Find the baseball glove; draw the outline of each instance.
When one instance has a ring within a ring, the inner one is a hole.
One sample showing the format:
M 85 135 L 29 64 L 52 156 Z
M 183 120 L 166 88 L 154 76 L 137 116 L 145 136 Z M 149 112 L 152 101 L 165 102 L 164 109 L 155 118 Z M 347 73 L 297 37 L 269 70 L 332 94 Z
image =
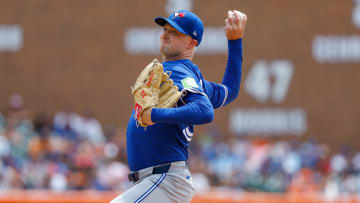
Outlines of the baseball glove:
M 153 107 L 157 105 L 159 100 L 160 86 L 162 81 L 163 71 L 163 67 L 161 63 L 159 63 L 157 59 L 154 59 L 142 72 L 137 79 L 133 88 L 132 89 L 132 93 L 134 96 L 134 100 L 135 116 L 140 126 L 146 127 L 147 125 L 141 120 L 141 116 L 142 112 L 148 108 Z
M 169 77 L 170 76 L 166 73 L 163 73 L 161 87 L 160 85 L 160 89 L 159 102 L 157 106 L 156 104 L 156 107 L 161 108 L 170 108 L 175 106 L 177 102 L 180 98 L 182 94 L 178 90 L 178 88 Z
M 135 83 L 134 87 L 132 87 L 132 93 L 134 97 L 135 118 L 140 126 L 144 127 L 149 126 L 141 120 L 141 116 L 142 112 L 151 107 L 166 108 L 170 108 L 174 106 L 177 102 L 181 96 L 181 94 L 178 90 L 178 88 L 169 77 L 168 73 L 164 73 L 162 64 L 158 62 L 155 58 L 142 72 L 137 79 Z

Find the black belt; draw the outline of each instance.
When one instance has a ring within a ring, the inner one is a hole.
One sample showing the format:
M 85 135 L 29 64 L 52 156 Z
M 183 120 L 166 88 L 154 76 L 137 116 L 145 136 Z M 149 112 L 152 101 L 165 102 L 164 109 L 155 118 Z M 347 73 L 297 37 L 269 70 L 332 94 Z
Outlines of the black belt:
M 169 171 L 171 164 L 172 163 L 166 163 L 168 164 L 164 164 L 160 166 L 153 167 L 152 174 L 160 174 L 167 173 Z M 134 171 L 136 172 L 132 172 L 128 174 L 128 177 L 129 181 L 135 182 L 139 180 L 140 179 L 139 175 L 139 171 Z

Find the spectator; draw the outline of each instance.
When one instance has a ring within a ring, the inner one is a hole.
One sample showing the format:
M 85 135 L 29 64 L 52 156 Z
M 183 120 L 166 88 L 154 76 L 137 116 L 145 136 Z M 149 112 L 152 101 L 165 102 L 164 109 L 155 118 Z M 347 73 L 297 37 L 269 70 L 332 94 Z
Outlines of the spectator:
M 93 112 L 89 110 L 85 110 L 87 111 L 84 111 L 83 116 L 75 116 L 73 123 L 73 127 L 76 133 L 81 139 L 85 139 L 90 141 L 93 144 L 97 146 L 104 144 L 105 139 L 104 136 L 102 127 L 100 123 L 95 117 Z
M 78 114 L 72 111 L 70 106 L 64 106 L 63 110 L 57 113 L 56 114 L 54 118 L 53 125 L 54 132 L 58 135 L 63 137 L 67 139 L 75 140 L 78 138 L 76 132 L 76 122 L 79 118 Z

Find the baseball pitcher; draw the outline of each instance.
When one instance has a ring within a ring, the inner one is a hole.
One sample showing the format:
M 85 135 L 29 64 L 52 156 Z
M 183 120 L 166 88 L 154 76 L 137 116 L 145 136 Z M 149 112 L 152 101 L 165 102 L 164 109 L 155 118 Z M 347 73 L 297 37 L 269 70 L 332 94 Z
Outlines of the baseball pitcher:
M 228 11 L 225 21 L 225 30 L 228 41 L 228 60 L 222 82 L 219 84 L 205 80 L 202 75 L 198 66 L 191 62 L 196 48 L 201 42 L 204 28 L 201 19 L 192 12 L 185 10 L 180 10 L 171 14 L 168 18 L 160 17 L 155 18 L 155 22 L 164 28 L 160 38 L 160 51 L 163 56 L 163 62 L 161 63 L 155 59 L 141 73 L 132 88 L 132 93 L 134 97 L 134 109 L 128 123 L 127 132 L 127 150 L 128 162 L 131 173 L 127 176 L 132 183 L 131 188 L 111 201 L 111 203 L 189 203 L 194 193 L 194 189 L 190 173 L 185 162 L 188 158 L 188 147 L 193 135 L 194 125 L 199 125 L 211 122 L 214 116 L 214 110 L 228 104 L 236 98 L 240 87 L 242 63 L 242 40 L 247 20 L 246 15 L 238 11 Z

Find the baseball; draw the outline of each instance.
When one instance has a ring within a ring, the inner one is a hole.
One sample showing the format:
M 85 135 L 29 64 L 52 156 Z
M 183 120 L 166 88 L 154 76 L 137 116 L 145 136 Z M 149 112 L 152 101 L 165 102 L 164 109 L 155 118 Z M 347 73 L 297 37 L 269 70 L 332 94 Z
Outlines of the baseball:
M 228 13 L 228 18 L 231 19 L 229 18 L 234 19 L 235 19 L 235 17 L 234 12 L 233 12 L 229 10 Z

